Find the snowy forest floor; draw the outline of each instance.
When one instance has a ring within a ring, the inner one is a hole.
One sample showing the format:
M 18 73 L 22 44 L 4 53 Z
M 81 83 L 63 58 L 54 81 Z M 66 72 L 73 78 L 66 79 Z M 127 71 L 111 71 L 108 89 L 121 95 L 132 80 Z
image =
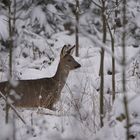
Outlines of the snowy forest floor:
M 116 92 L 117 96 L 113 107 L 111 102 L 112 98 L 111 93 L 111 77 L 108 73 L 111 69 L 112 63 L 110 54 L 105 53 L 105 93 L 104 97 L 105 103 L 104 109 L 106 116 L 104 120 L 105 125 L 103 129 L 100 130 L 99 119 L 99 91 L 98 91 L 100 84 L 99 72 L 100 60 L 100 48 L 93 42 L 86 37 L 80 36 L 80 48 L 79 57 L 75 59 L 81 64 L 81 68 L 73 71 L 70 73 L 65 86 L 62 92 L 60 101 L 55 105 L 57 110 L 62 114 L 62 116 L 50 115 L 46 115 L 38 114 L 36 109 L 23 109 L 17 108 L 20 114 L 27 124 L 28 125 L 23 124 L 19 118 L 15 116 L 15 129 L 17 140 L 61 140 L 76 140 L 95 139 L 95 138 L 107 140 L 117 140 L 121 139 L 124 140 L 125 134 L 125 121 L 123 122 L 116 121 L 116 117 L 117 117 L 123 112 L 122 93 L 121 86 L 122 81 L 121 66 L 116 61 Z M 74 44 L 74 36 L 68 36 L 63 32 L 53 36 L 53 40 L 49 41 L 54 44 L 55 47 L 47 50 L 53 50 L 55 58 L 51 65 L 47 65 L 42 62 L 47 59 L 46 56 L 39 59 L 34 60 L 30 60 L 30 57 L 24 58 L 19 55 L 21 50 L 18 48 L 15 49 L 16 54 L 14 68 L 15 75 L 20 79 L 35 79 L 43 77 L 50 77 L 54 75 L 56 71 L 59 60 L 59 54 L 61 49 L 64 44 Z M 140 80 L 136 74 L 134 66 L 137 62 L 136 61 L 139 56 L 135 54 L 139 53 L 139 48 L 135 48 L 131 46 L 126 47 L 127 52 L 126 57 L 128 61 L 132 59 L 131 63 L 127 66 L 126 76 L 128 96 L 131 98 L 137 96 L 130 104 L 130 114 L 132 114 L 133 120 L 134 122 L 134 118 L 133 114 L 136 113 L 139 115 L 135 118 L 139 123 L 138 117 L 140 117 L 140 109 L 138 108 L 138 104 L 140 100 L 140 97 L 135 95 L 139 92 Z M 9 139 L 12 135 L 13 122 L 9 125 L 5 125 L 5 111 L 3 110 L 4 106 L 0 106 L 0 115 L 1 113 L 0 126 L 1 129 L 0 134 L 0 140 L 4 140 L 7 136 Z M 8 62 L 7 61 L 8 53 L 4 51 L 0 53 L 0 57 L 5 64 L 5 73 L 1 72 L 0 75 L 1 81 L 6 80 L 7 66 Z M 116 57 L 121 60 L 122 54 L 121 56 L 122 48 L 120 47 L 116 47 L 115 50 Z M 140 126 L 134 126 L 133 130 L 140 130 Z M 43 42 L 36 40 L 41 46 L 43 46 Z M 10 117 L 14 117 L 12 115 L 12 110 L 10 110 Z M 0 103 L 3 104 L 3 100 L 1 98 Z

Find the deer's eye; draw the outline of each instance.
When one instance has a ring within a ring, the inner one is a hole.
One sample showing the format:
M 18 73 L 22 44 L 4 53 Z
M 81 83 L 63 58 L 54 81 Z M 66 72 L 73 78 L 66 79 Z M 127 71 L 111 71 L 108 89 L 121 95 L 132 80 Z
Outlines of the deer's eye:
M 68 58 L 68 62 L 71 62 L 73 60 L 69 59 Z

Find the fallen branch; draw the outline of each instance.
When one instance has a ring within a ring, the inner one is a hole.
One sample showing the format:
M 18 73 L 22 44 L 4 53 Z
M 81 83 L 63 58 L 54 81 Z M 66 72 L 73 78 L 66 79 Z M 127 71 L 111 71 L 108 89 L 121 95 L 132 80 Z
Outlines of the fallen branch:
M 55 111 L 45 108 L 40 108 L 37 110 L 37 114 L 48 115 L 61 116 L 74 116 L 77 114 L 73 113 L 68 113 L 60 111 Z
M 2 97 L 7 103 L 16 114 L 21 121 L 25 124 L 26 124 L 26 123 L 22 117 L 20 115 L 14 106 L 8 102 L 7 101 L 6 97 L 4 96 L 2 92 L 0 92 L 0 94 Z

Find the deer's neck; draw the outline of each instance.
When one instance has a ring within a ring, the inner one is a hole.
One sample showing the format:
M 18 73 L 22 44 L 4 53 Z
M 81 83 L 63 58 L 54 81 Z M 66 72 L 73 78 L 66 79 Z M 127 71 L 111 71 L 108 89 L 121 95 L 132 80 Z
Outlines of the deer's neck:
M 63 88 L 64 85 L 67 79 L 69 72 L 69 71 L 64 68 L 63 64 L 59 63 L 57 71 L 54 77 L 53 78 L 57 83 L 57 84 Z

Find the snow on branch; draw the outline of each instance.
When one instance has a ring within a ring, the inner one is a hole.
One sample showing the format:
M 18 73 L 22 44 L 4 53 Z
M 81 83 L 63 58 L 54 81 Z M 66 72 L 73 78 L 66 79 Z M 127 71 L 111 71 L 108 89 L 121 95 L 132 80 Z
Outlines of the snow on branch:
M 0 33 L 0 39 L 3 39 L 4 41 L 9 37 L 8 26 L 8 20 L 6 16 L 2 15 L 0 15 L 0 28 L 1 26 Z

